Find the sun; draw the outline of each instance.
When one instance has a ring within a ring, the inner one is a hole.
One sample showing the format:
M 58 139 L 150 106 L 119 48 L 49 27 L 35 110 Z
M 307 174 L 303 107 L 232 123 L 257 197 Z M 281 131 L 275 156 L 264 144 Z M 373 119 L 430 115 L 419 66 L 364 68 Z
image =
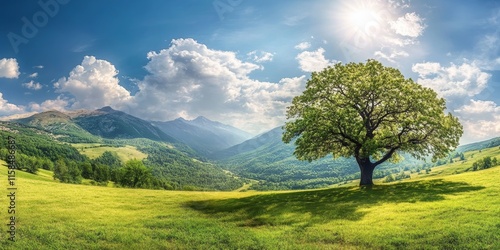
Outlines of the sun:
M 354 0 L 356 1 L 343 2 L 335 7 L 335 25 L 340 32 L 339 34 L 346 40 L 352 41 L 353 45 L 360 48 L 367 47 L 383 39 L 385 31 L 389 28 L 389 24 L 388 20 L 391 15 L 382 1 L 368 0 Z
M 373 9 L 366 9 L 362 8 L 364 9 L 357 9 L 347 13 L 346 21 L 346 25 L 347 25 L 356 30 L 362 31 L 366 31 L 370 26 L 375 25 L 376 25 L 379 19 L 377 11 Z

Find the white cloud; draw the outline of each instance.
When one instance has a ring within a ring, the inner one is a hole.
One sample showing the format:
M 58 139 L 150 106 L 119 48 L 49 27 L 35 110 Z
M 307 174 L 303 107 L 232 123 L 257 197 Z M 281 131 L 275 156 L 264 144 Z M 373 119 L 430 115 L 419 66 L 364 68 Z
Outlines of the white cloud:
M 392 29 L 398 34 L 404 36 L 415 38 L 421 36 L 423 32 L 426 27 L 423 23 L 423 19 L 417 14 L 413 12 L 411 13 L 407 13 L 402 17 L 400 17 L 395 21 L 390 22 L 391 29 Z
M 69 104 L 68 100 L 64 99 L 60 96 L 57 99 L 53 100 L 47 100 L 43 102 L 40 104 L 34 103 L 30 103 L 29 107 L 31 111 L 40 112 L 48 111 L 51 110 L 66 111 L 66 108 Z
M 17 60 L 13 58 L 2 58 L 4 59 L 0 59 L 0 78 L 18 78 L 20 74 L 19 70 L 19 66 Z
M 452 63 L 450 67 L 445 67 L 437 63 L 418 63 L 412 66 L 412 70 L 419 74 L 418 83 L 426 87 L 429 87 L 433 89 L 441 96 L 447 98 L 447 100 L 455 101 L 459 100 L 463 101 L 463 97 L 472 97 L 482 92 L 486 88 L 491 75 L 482 71 L 474 62 L 470 64 L 465 62 L 461 65 L 456 65 Z
M 304 51 L 297 55 L 296 59 L 298 60 L 300 67 L 299 67 L 302 71 L 307 72 L 311 72 L 320 71 L 329 66 L 335 63 L 335 61 L 331 61 L 325 58 L 324 54 L 325 50 L 322 48 L 317 49 L 319 50 L 313 51 Z
M 481 120 L 477 121 L 467 120 L 461 122 L 464 128 L 464 134 L 461 139 L 461 143 L 464 144 L 479 141 L 487 140 L 500 135 L 500 115 L 493 116 L 493 120 Z
M 393 49 L 390 52 L 376 51 L 374 54 L 375 57 L 384 59 L 390 62 L 395 63 L 396 61 L 395 59 L 402 57 L 408 57 L 409 55 L 407 52 Z
M 38 113 L 39 112 L 26 112 L 28 113 L 23 113 L 10 115 L 4 116 L 0 116 L 0 121 L 10 121 L 20 119 L 26 118 Z
M 42 69 L 45 67 L 42 65 L 36 65 L 38 66 L 34 66 L 33 68 Z
M 249 78 L 249 74 L 260 67 L 255 64 L 239 60 L 234 52 L 214 50 L 192 39 L 176 39 L 171 42 L 171 46 L 158 52 L 148 52 L 149 63 L 144 67 L 149 73 L 144 79 L 138 82 L 139 92 L 134 96 L 129 108 L 131 113 L 145 119 L 164 121 L 174 119 L 180 116 L 191 118 L 201 115 L 242 128 L 248 131 L 257 133 L 282 124 L 285 119 L 285 111 L 292 98 L 303 91 L 305 84 L 305 76 L 294 78 L 285 78 L 277 83 L 263 82 Z
M 247 54 L 248 57 L 255 62 L 259 63 L 268 62 L 273 60 L 274 54 L 269 52 L 261 51 L 257 51 L 255 50 L 248 53 Z
M 490 116 L 495 113 L 499 113 L 500 115 L 500 108 L 495 102 L 491 101 L 486 101 L 470 99 L 470 104 L 462 106 L 462 107 L 454 111 L 461 114 L 470 115 L 483 115 Z
M 491 101 L 474 100 L 472 99 L 469 104 L 463 106 L 456 110 L 455 111 L 459 117 L 464 128 L 464 134 L 461 139 L 462 143 L 467 143 L 489 139 L 500 135 L 500 107 L 495 102 Z
M 425 19 L 417 12 L 408 12 L 410 1 L 404 1 L 394 0 L 385 1 L 347 1 L 342 4 L 337 4 L 335 15 L 332 15 L 332 10 L 326 8 L 323 13 L 328 16 L 332 23 L 337 27 L 333 33 L 343 55 L 342 61 L 364 61 L 368 58 L 373 58 L 376 53 L 379 60 L 395 64 L 399 64 L 405 62 L 406 54 L 413 57 L 417 57 L 423 54 L 422 50 L 415 46 L 420 43 L 420 39 L 426 28 Z M 322 33 L 326 34 L 330 33 L 332 28 L 326 25 Z M 406 53 L 404 56 L 398 55 Z M 394 52 L 387 50 L 395 50 Z
M 40 83 L 36 82 L 35 83 L 32 79 L 30 82 L 24 83 L 23 84 L 24 87 L 32 90 L 38 90 L 42 89 L 42 85 Z
M 58 80 L 54 85 L 58 93 L 69 93 L 75 97 L 75 101 L 70 108 L 79 109 L 77 108 L 94 109 L 109 105 L 118 108 L 123 107 L 123 105 L 131 99 L 130 93 L 126 89 L 119 85 L 119 81 L 117 77 L 118 72 L 112 64 L 104 60 L 99 60 L 92 56 L 85 56 L 81 64 L 77 66 L 70 72 L 69 77 L 64 77 Z
M 0 92 L 0 116 L 6 116 L 23 113 L 25 112 L 25 110 L 23 106 L 18 106 L 14 104 L 9 103 L 7 100 L 3 99 L 3 93 Z
M 301 50 L 305 50 L 311 47 L 311 44 L 308 42 L 303 42 L 298 44 L 293 48 Z
M 479 100 L 471 98 L 486 95 L 489 87 L 488 84 L 491 75 L 482 71 L 475 63 L 468 63 L 466 62 L 461 65 L 452 64 L 447 68 L 438 63 L 422 63 L 413 65 L 412 70 L 419 74 L 418 82 L 424 86 L 432 88 L 442 97 L 446 98 L 448 108 L 454 112 L 459 118 L 464 128 L 464 134 L 459 142 L 462 144 L 485 140 L 500 135 L 500 108 L 495 102 L 491 101 Z
M 36 72 L 33 73 L 28 76 L 30 78 L 34 78 L 38 77 L 38 73 Z

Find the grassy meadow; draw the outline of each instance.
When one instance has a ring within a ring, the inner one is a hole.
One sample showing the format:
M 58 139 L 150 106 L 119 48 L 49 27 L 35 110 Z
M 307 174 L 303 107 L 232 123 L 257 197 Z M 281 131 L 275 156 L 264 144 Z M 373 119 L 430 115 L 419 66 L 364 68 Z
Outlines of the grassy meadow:
M 104 145 L 97 143 L 79 143 L 77 144 L 72 144 L 73 147 L 77 149 L 80 153 L 85 155 L 91 159 L 94 159 L 100 156 L 105 152 L 108 151 L 112 152 L 116 152 L 117 154 L 123 162 L 127 162 L 128 160 L 137 159 L 141 160 L 146 158 L 147 154 L 142 153 L 136 148 L 132 146 L 128 145 L 121 147 L 113 147 Z
M 378 185 L 372 190 L 363 190 L 350 186 L 316 190 L 277 192 L 191 192 L 130 189 L 55 183 L 49 171 L 40 171 L 37 176 L 18 171 L 17 212 L 17 242 L 7 241 L 7 170 L 5 166 L 0 167 L 0 178 L 5 187 L 0 200 L 0 217 L 4 221 L 0 249 L 500 249 L 500 167 L 472 172 L 463 172 L 474 160 L 486 155 L 500 156 L 499 147 L 475 153 L 474 158 L 434 168 L 430 174 L 415 175 L 405 181 Z

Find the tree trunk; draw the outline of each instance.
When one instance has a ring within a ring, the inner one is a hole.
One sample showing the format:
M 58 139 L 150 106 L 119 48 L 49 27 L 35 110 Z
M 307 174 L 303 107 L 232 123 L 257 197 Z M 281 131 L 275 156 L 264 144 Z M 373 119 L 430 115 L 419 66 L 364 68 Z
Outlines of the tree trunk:
M 361 175 L 360 182 L 360 186 L 362 187 L 366 187 L 371 188 L 373 185 L 373 173 L 375 166 L 370 160 L 369 158 L 363 158 L 359 159 L 356 159 L 360 169 Z

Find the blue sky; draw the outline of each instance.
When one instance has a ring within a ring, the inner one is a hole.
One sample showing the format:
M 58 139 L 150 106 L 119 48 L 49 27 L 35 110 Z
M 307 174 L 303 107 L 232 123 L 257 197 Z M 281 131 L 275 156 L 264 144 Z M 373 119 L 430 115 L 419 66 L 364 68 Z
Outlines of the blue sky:
M 407 77 L 435 90 L 447 100 L 448 111 L 459 117 L 466 130 L 461 143 L 477 141 L 500 135 L 500 3 L 496 1 L 450 1 L 362 0 L 344 1 L 318 0 L 305 1 L 293 0 L 281 1 L 245 0 L 121 1 L 42 0 L 36 1 L 6 1 L 0 10 L 0 117 L 16 116 L 53 109 L 61 110 L 94 109 L 107 105 L 148 120 L 171 120 L 181 116 L 189 120 L 201 115 L 256 133 L 262 132 L 285 123 L 284 113 L 291 99 L 302 92 L 311 73 L 337 62 L 361 62 L 373 57 L 387 66 L 398 68 Z

